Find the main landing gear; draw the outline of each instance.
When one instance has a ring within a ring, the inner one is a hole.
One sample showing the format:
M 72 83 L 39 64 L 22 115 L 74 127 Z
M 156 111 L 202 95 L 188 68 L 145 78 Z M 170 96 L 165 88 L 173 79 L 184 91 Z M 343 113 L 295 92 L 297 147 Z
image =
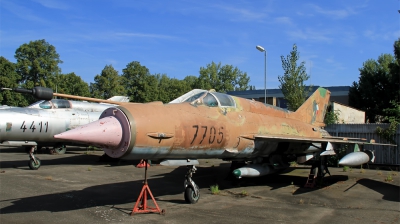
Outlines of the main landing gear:
M 320 158 L 319 160 L 314 162 L 311 167 L 309 176 L 306 183 L 304 187 L 306 187 L 313 188 L 316 184 L 321 185 L 323 177 L 327 174 L 331 175 L 328 169 L 326 156 L 320 156 Z
M 51 151 L 53 154 L 59 154 L 57 155 L 65 154 L 66 150 L 66 145 L 55 145 Z
M 40 168 L 41 164 L 41 163 L 40 159 L 34 156 L 33 154 L 36 148 L 36 146 L 31 146 L 28 153 L 29 155 L 30 160 L 29 162 L 29 166 L 31 170 L 36 170 Z
M 198 187 L 192 179 L 193 172 L 194 174 L 197 169 L 194 165 L 190 165 L 192 166 L 188 166 L 188 171 L 186 175 L 185 176 L 184 186 L 185 188 L 184 197 L 186 202 L 192 204 L 193 204 L 197 203 L 200 197 L 200 192 Z

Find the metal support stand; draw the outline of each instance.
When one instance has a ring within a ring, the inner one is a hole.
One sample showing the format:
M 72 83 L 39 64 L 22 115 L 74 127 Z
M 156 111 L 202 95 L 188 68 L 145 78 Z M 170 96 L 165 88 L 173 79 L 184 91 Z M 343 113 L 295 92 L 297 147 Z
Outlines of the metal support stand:
M 147 160 L 143 160 L 145 164 L 145 178 L 143 186 L 141 192 L 135 205 L 131 213 L 131 217 L 132 216 L 136 213 L 158 213 L 163 215 L 165 214 L 165 210 L 163 209 L 161 210 L 152 194 L 147 182 L 147 164 L 148 166 Z M 156 206 L 155 208 L 147 206 L 147 201 L 148 193 L 152 199 L 154 204 Z
M 327 163 L 326 156 L 321 156 L 319 160 L 313 163 L 306 183 L 304 186 L 304 187 L 313 188 L 317 184 L 317 180 L 319 185 L 320 183 L 321 185 L 323 177 L 327 174 L 331 175 L 328 169 Z

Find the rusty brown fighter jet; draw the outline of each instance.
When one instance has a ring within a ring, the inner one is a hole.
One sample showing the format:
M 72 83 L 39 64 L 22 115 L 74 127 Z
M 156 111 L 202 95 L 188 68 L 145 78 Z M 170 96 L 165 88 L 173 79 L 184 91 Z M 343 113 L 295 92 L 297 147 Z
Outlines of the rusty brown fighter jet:
M 323 128 L 323 122 L 330 96 L 330 91 L 319 87 L 299 109 L 293 112 L 255 101 L 232 96 L 213 91 L 199 90 L 194 90 L 166 105 L 159 102 L 136 104 L 115 102 L 120 106 L 106 109 L 101 115 L 99 120 L 66 132 L 54 136 L 55 138 L 69 140 L 97 146 L 102 148 L 108 156 L 128 160 L 146 159 L 159 160 L 161 165 L 170 165 L 175 166 L 188 165 L 189 169 L 185 179 L 185 200 L 190 203 L 196 203 L 199 199 L 199 189 L 192 179 L 192 174 L 196 171 L 197 159 L 215 158 L 242 163 L 242 167 L 236 169 L 232 172 L 237 178 L 266 175 L 288 167 L 290 162 L 297 160 L 300 164 L 310 160 L 315 160 L 312 170 L 318 166 L 318 177 L 322 177 L 328 172 L 324 158 L 328 155 L 335 155 L 335 146 L 339 144 L 348 144 L 353 145 L 355 149 L 359 149 L 358 145 L 371 144 L 364 139 L 354 139 L 331 137 Z M 355 150 L 340 161 L 342 165 L 358 165 L 368 162 L 373 156 L 372 152 Z

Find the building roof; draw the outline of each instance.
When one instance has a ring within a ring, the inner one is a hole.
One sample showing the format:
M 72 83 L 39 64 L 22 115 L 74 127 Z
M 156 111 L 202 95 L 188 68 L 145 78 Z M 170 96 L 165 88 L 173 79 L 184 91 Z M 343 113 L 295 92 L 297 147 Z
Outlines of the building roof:
M 228 91 L 227 94 L 235 96 L 237 96 L 245 98 L 257 98 L 264 97 L 265 91 L 264 89 L 254 90 L 234 91 Z M 327 89 L 331 92 L 331 96 L 347 96 L 349 92 L 350 86 L 333 86 L 329 87 L 321 87 Z M 284 97 L 282 92 L 281 89 L 268 89 L 266 90 L 268 98 L 269 97 L 273 97 L 282 98 Z M 312 89 L 309 94 L 310 95 L 318 88 L 321 86 L 312 86 Z

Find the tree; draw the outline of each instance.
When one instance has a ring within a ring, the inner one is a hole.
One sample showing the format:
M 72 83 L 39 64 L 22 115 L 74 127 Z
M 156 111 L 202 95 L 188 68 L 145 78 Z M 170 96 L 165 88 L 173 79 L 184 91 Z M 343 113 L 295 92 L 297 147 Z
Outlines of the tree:
M 56 89 L 57 83 L 56 77 L 61 71 L 58 64 L 63 62 L 59 59 L 59 55 L 56 51 L 55 47 L 42 39 L 43 40 L 30 41 L 29 44 L 23 44 L 16 50 L 15 57 L 17 59 L 16 68 L 17 73 L 21 76 L 21 82 L 26 83 L 30 81 L 32 82 L 34 86 L 42 86 L 51 88 Z
M 183 80 L 190 89 L 195 89 L 196 87 L 197 79 L 199 79 L 195 76 L 186 76 Z
M 158 82 L 157 78 L 151 76 L 148 68 L 142 65 L 137 61 L 133 61 L 128 64 L 124 70 L 123 68 L 123 74 L 122 74 L 124 86 L 130 99 L 130 101 L 142 103 L 145 102 L 150 102 L 155 100 L 157 96 L 157 91 Z
M 190 85 L 184 80 L 179 80 L 174 78 L 170 78 L 166 75 L 164 74 L 162 75 L 156 75 L 156 77 L 159 77 L 158 94 L 158 100 L 164 102 L 162 103 L 167 103 L 177 98 L 185 93 L 190 91 L 191 89 Z
M 21 80 L 21 76 L 17 74 L 15 68 L 15 64 L 9 61 L 5 58 L 2 56 L 0 56 L 0 87 L 10 88 L 14 88 L 19 87 L 18 84 Z M 0 104 L 4 105 L 15 106 L 23 107 L 28 105 L 28 101 L 26 99 L 23 94 L 16 93 L 9 91 L 1 91 L 0 94 Z
M 400 122 L 400 103 L 396 103 L 395 101 L 391 101 L 392 106 L 391 108 L 387 108 L 383 110 L 387 115 L 385 118 L 390 124 L 388 128 L 386 129 L 382 129 L 381 127 L 377 127 L 376 132 L 378 135 L 393 144 L 397 144 L 395 140 L 396 133 L 398 129 Z
M 214 89 L 218 92 L 224 92 L 236 90 L 245 90 L 249 88 L 248 84 L 250 79 L 245 72 L 240 71 L 237 67 L 233 67 L 232 65 L 227 65 L 221 66 L 221 62 L 217 64 L 213 62 L 205 67 L 200 67 L 200 74 L 194 86 L 201 89 Z
M 388 110 L 383 110 L 392 107 L 391 101 L 399 103 L 400 91 L 400 69 L 399 65 L 400 51 L 400 38 L 394 43 L 394 50 L 395 56 L 388 54 L 383 54 L 379 56 L 377 60 L 370 59 L 363 63 L 363 67 L 359 69 L 360 73 L 359 80 L 358 82 L 354 82 L 349 91 L 349 105 L 366 112 L 366 118 L 371 124 L 377 121 L 388 122 Z
M 105 99 L 111 98 L 111 97 L 119 95 L 124 95 L 127 93 L 124 89 L 123 83 L 123 79 L 118 75 L 118 71 L 115 70 L 112 65 L 106 65 L 102 71 L 100 75 L 96 75 L 94 79 L 94 83 L 91 83 L 90 87 L 90 91 L 93 98 L 94 97 Z
M 288 103 L 288 110 L 296 111 L 305 101 L 310 90 L 310 88 L 306 88 L 304 84 L 310 77 L 307 75 L 304 61 L 297 65 L 297 60 L 298 62 L 300 56 L 297 48 L 296 44 L 294 44 L 291 52 L 287 57 L 281 56 L 282 66 L 284 72 L 283 76 L 277 76 L 280 83 L 279 88 L 281 89 L 284 96 Z
M 59 78 L 60 82 L 58 86 L 58 93 L 68 94 L 73 95 L 77 95 L 81 96 L 90 97 L 89 84 L 84 81 L 81 78 L 81 77 L 72 72 L 73 73 L 63 74 L 59 75 Z

